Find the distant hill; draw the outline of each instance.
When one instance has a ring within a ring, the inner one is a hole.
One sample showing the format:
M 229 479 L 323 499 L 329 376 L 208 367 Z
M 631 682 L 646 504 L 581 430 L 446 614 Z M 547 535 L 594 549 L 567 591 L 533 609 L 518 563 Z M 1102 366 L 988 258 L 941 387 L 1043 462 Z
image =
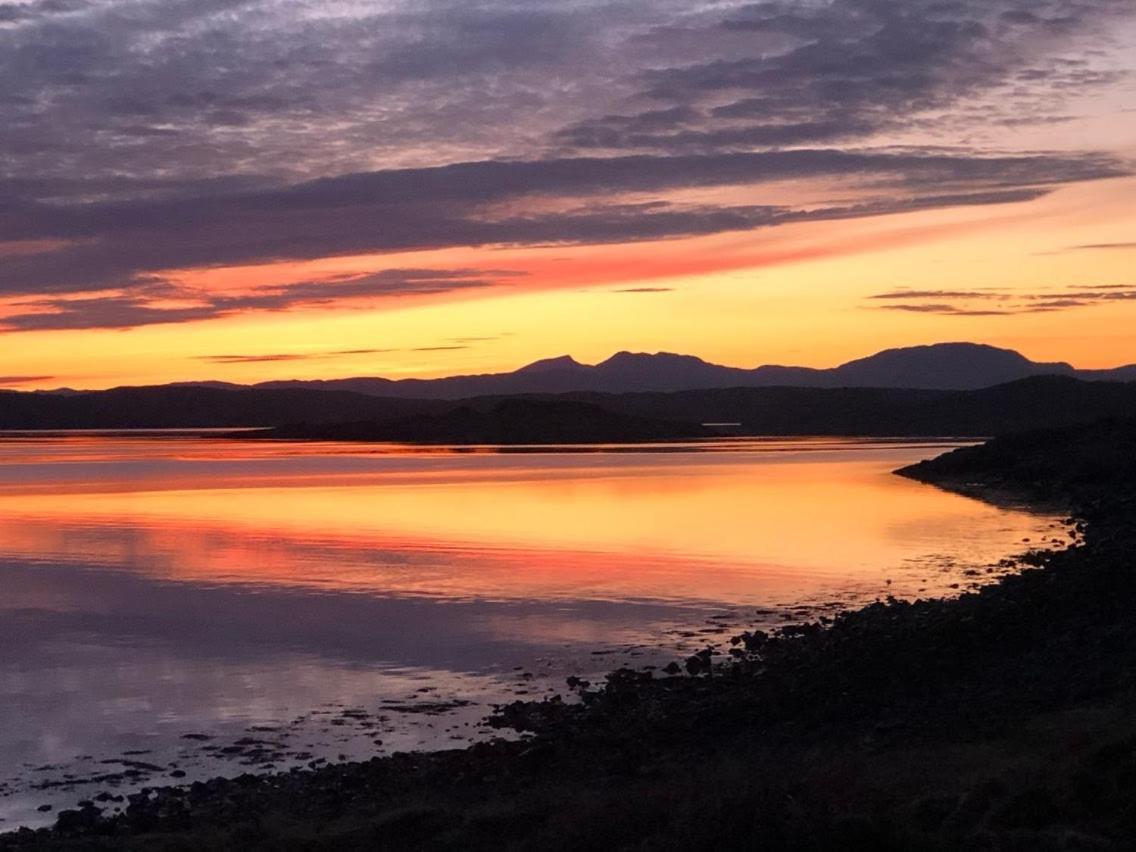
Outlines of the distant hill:
M 1136 364 L 1111 370 L 1078 370 L 1066 363 L 1036 363 L 1013 351 L 974 343 L 948 343 L 889 350 L 830 369 L 769 365 L 748 369 L 716 365 L 693 356 L 664 353 L 653 354 L 621 352 L 596 365 L 583 365 L 569 356 L 541 360 L 512 372 L 431 379 L 350 378 L 322 381 L 279 381 L 257 384 L 261 388 L 300 388 L 351 391 L 370 395 L 425 399 L 461 399 L 479 396 L 590 391 L 612 393 L 648 391 L 673 391 L 714 388 L 787 386 L 821 388 L 860 387 L 947 390 L 973 390 L 1039 375 L 1059 375 L 1098 381 L 1136 381 Z
M 614 412 L 592 403 L 553 399 L 510 398 L 479 407 L 464 405 L 443 413 L 420 414 L 381 422 L 368 421 L 331 424 L 306 424 L 286 426 L 257 433 L 248 437 L 280 439 L 365 441 L 455 444 L 496 444 L 500 445 L 626 443 L 681 440 L 709 437 L 715 433 L 699 424 L 675 422 Z
M 191 386 L 161 386 L 59 394 L 28 392 L 0 391 L 0 429 L 214 428 L 221 427 L 270 426 L 303 420 L 311 423 L 366 419 L 385 419 L 426 411 L 445 410 L 449 403 L 381 398 L 346 392 L 329 392 L 300 389 L 231 389 Z
M 1039 428 L 1068 426 L 1105 417 L 1136 417 L 1136 382 L 1087 382 L 1063 376 L 1038 376 L 978 390 L 956 391 L 891 388 L 813 388 L 801 387 L 735 388 L 614 394 L 592 392 L 514 397 L 543 405 L 526 408 L 499 408 L 510 397 L 494 396 L 458 401 L 383 398 L 359 393 L 288 388 L 231 389 L 192 387 L 129 388 L 62 395 L 21 392 L 0 392 L 0 429 L 75 429 L 269 427 L 303 424 L 308 428 L 325 424 L 352 424 L 360 436 L 389 436 L 393 440 L 447 440 L 463 428 L 476 443 L 495 433 L 507 444 L 521 439 L 508 437 L 508 429 L 540 442 L 585 440 L 589 419 L 599 422 L 597 410 L 605 413 L 607 429 L 625 429 L 625 440 L 651 440 L 651 429 L 660 429 L 654 438 L 697 436 L 706 423 L 737 423 L 730 433 L 753 435 L 982 436 Z M 618 440 L 605 435 L 595 440 Z

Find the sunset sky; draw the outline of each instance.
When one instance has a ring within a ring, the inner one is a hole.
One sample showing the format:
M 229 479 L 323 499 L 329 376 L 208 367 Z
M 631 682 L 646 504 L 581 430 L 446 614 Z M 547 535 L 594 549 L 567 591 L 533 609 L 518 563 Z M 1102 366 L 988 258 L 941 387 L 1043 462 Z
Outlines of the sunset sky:
M 683 352 L 739 367 L 774 362 L 826 367 L 891 346 L 969 340 L 1014 348 L 1033 358 L 1102 368 L 1136 360 L 1136 0 L 777 0 L 757 3 L 654 0 L 0 0 L 0 387 L 95 387 L 199 379 L 242 381 L 363 375 L 399 377 L 499 371 L 565 352 L 590 363 L 622 350 Z

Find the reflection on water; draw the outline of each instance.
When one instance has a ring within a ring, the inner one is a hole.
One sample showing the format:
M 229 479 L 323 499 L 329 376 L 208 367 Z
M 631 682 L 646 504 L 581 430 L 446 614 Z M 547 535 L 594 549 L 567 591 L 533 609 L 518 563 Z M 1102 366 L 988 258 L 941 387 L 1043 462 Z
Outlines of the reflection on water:
M 894 467 L 941 452 L 942 445 L 838 441 L 738 441 L 667 447 L 665 453 L 607 446 L 599 452 L 459 452 L 375 446 L 239 442 L 207 437 L 23 436 L 0 442 L 0 769 L 0 817 L 28 824 L 42 801 L 72 802 L 99 789 L 124 790 L 185 773 L 188 778 L 467 741 L 486 734 L 478 724 L 488 702 L 557 692 L 566 674 L 603 672 L 619 664 L 653 665 L 757 622 L 769 624 L 883 596 L 943 595 L 980 579 L 1023 539 L 1047 537 L 1054 519 L 998 509 L 891 476 Z M 74 785 L 74 780 L 103 775 L 100 785 Z

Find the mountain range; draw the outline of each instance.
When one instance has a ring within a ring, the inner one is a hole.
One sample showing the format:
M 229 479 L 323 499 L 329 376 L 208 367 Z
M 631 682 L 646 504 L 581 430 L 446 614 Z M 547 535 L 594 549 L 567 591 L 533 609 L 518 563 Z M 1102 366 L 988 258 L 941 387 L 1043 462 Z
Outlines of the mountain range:
M 279 427 L 276 437 L 428 441 L 638 440 L 703 434 L 706 424 L 735 424 L 711 430 L 753 435 L 984 435 L 1085 422 L 1099 417 L 1136 417 L 1136 365 L 1108 370 L 1078 370 L 1065 363 L 1036 363 L 1013 351 L 972 344 L 944 344 L 886 351 L 827 370 L 772 366 L 749 370 L 719 366 L 686 355 L 622 353 L 591 367 L 567 358 L 546 359 L 511 373 L 426 380 L 346 379 L 331 381 L 270 382 L 254 386 L 194 383 L 88 391 L 28 392 L 0 391 L 0 429 L 91 429 Z M 510 398 L 531 402 L 501 404 Z
M 829 369 L 768 365 L 747 369 L 713 364 L 691 355 L 620 352 L 600 363 L 588 366 L 568 356 L 545 359 L 506 373 L 466 375 L 434 379 L 392 379 L 373 377 L 265 382 L 251 386 L 264 389 L 310 389 L 347 391 L 382 397 L 452 400 L 491 395 L 584 392 L 622 393 L 652 391 L 658 392 L 737 387 L 791 387 L 824 388 L 860 387 L 941 390 L 975 390 L 1038 375 L 1057 375 L 1093 381 L 1136 381 L 1136 364 L 1105 370 L 1080 370 L 1065 362 L 1034 362 L 1015 351 L 975 343 L 947 343 L 888 350 Z M 224 388 L 247 387 L 216 382 L 189 383 Z

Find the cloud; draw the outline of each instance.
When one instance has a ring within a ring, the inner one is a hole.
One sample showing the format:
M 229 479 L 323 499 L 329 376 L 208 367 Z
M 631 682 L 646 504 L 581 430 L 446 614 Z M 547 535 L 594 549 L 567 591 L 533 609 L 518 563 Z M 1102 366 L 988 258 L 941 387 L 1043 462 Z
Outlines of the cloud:
M 1110 25 L 1133 12 L 1130 0 L 1039 0 L 1024 11 L 1019 0 L 861 0 L 687 3 L 614 0 L 489 0 L 475 4 L 441 0 L 363 4 L 339 0 L 310 4 L 286 0 L 11 0 L 0 4 L 0 78 L 20 82 L 0 96 L 0 177 L 122 192 L 161 191 L 160 184 L 213 178 L 279 182 L 364 171 L 383 161 L 419 165 L 440 161 L 543 158 L 555 146 L 656 150 L 833 143 L 933 116 L 944 127 L 1000 119 L 1050 118 L 1064 96 L 1114 79 L 1087 60 L 1084 45 L 1106 52 Z
M 17 386 L 48 381 L 56 379 L 56 376 L 20 376 L 0 376 L 0 388 L 13 386 Z
M 989 291 L 973 290 L 899 290 L 872 295 L 867 298 L 874 300 L 910 300 L 933 299 L 978 299 L 1007 298 L 1006 294 L 1001 294 Z
M 1136 242 L 1112 242 L 1108 243 L 1102 243 L 1086 244 L 1067 246 L 1060 249 L 1038 252 L 1034 252 L 1035 256 L 1050 256 L 1063 254 L 1071 252 L 1090 251 L 1117 251 L 1132 250 L 1136 249 Z
M 746 230 L 794 222 L 850 218 L 950 206 L 1010 203 L 1039 197 L 1057 185 L 1126 175 L 1123 164 L 1100 154 L 1060 155 L 976 156 L 971 152 L 802 150 L 670 156 L 641 155 L 529 161 L 479 161 L 432 168 L 391 170 L 345 175 L 276 188 L 220 193 L 210 184 L 198 190 L 186 187 L 170 198 L 67 204 L 12 199 L 0 203 L 0 241 L 65 240 L 65 248 L 9 258 L 0 277 L 0 294 L 77 293 L 146 284 L 167 269 L 458 246 L 588 244 L 658 239 Z M 859 182 L 872 199 L 856 205 L 814 205 L 801 210 L 775 205 L 708 206 L 667 201 L 668 192 L 699 188 L 740 187 L 759 197 L 764 183 L 820 178 Z M 525 204 L 538 199 L 559 199 L 569 203 L 557 211 L 525 212 Z M 658 194 L 660 200 L 633 204 L 603 200 L 619 194 Z M 244 309 L 273 308 L 270 296 L 262 304 L 250 299 Z M 309 297 L 332 292 L 318 284 Z
M 955 305 L 943 303 L 905 303 L 885 306 L 886 310 L 910 313 L 937 314 L 937 315 L 978 317 L 991 316 L 1001 316 L 1010 315 L 1018 312 L 976 308 L 963 308 Z
M 352 350 L 340 350 L 321 352 L 246 354 L 229 354 L 198 356 L 196 359 L 213 363 L 228 364 L 284 362 L 327 359 L 351 356 L 394 353 L 402 350 L 396 349 L 356 349 Z
M 675 288 L 667 287 L 632 287 L 628 288 L 622 288 L 613 290 L 614 293 L 635 294 L 655 294 L 660 293 L 673 292 Z
M 1100 152 L 1012 150 L 1011 126 L 1069 121 L 1072 100 L 1125 79 L 1117 24 L 1136 17 L 1133 0 L 787 0 L 706 2 L 599 0 L 511 0 L 357 3 L 346 0 L 0 0 L 0 299 L 34 299 L 1 320 L 5 328 L 119 328 L 384 297 L 451 292 L 503 279 L 491 272 L 454 280 L 321 282 L 225 294 L 153 292 L 171 270 L 449 247 L 576 245 L 666 239 L 953 206 L 1028 202 L 1062 185 L 1129 174 L 1129 165 Z M 807 184 L 813 203 L 793 207 L 766 188 L 784 182 Z M 729 200 L 693 204 L 694 190 Z
M 1110 24 L 1133 12 L 1130 0 L 1038 0 L 1025 11 L 1019 0 L 861 0 L 744 2 L 486 0 L 478 3 L 432 0 L 363 4 L 337 0 L 311 4 L 288 0 L 9 0 L 0 3 L 0 78 L 20 83 L 0 93 L 0 178 L 78 185 L 155 184 L 212 178 L 279 181 L 364 171 L 380 161 L 413 164 L 492 158 L 540 158 L 557 145 L 622 149 L 831 143 L 953 109 L 941 126 L 974 125 L 974 108 L 991 124 L 1000 117 L 1050 117 L 1068 92 L 1110 83 L 1106 71 L 1086 61 L 1082 43 L 1105 52 Z
M 280 353 L 276 354 L 250 355 L 231 355 L 201 356 L 197 359 L 215 363 L 226 364 L 259 363 L 297 361 L 306 360 L 313 357 L 322 357 L 304 354 L 290 353 Z
M 310 281 L 258 288 L 237 295 L 202 292 L 152 280 L 136 294 L 104 295 L 76 298 L 68 296 L 42 298 L 18 302 L 17 312 L 0 318 L 0 329 L 14 331 L 78 329 L 124 329 L 147 325 L 187 322 L 215 318 L 249 310 L 281 311 L 302 307 L 318 307 L 358 300 L 364 302 L 417 295 L 441 294 L 496 286 L 515 273 L 503 270 L 495 271 L 499 278 L 483 277 L 483 271 L 464 269 L 391 269 L 367 275 L 323 281 Z M 354 350 L 343 354 L 359 354 L 368 350 Z
M 913 313 L 936 314 L 946 316 L 1009 316 L 1055 312 L 1128 301 L 1136 302 L 1136 285 L 1071 285 L 1064 288 L 1057 288 L 1034 292 L 1022 291 L 1011 288 L 991 288 L 979 290 L 897 290 L 868 296 L 867 301 L 885 303 L 873 305 L 876 309 Z
M 1072 246 L 1067 250 L 1083 251 L 1084 250 L 1131 250 L 1136 249 L 1136 242 L 1117 242 L 1115 243 L 1103 243 Z
M 1049 122 L 1068 118 L 1054 113 L 1071 92 L 1110 85 L 1120 79 L 1119 72 L 1068 59 L 1059 49 L 1080 37 L 1093 49 L 1109 42 L 1103 26 L 1133 12 L 1130 3 L 1043 1 L 1027 12 L 1014 0 L 835 0 L 824 3 L 774 0 L 725 9 L 723 18 L 707 20 L 700 26 L 725 38 L 743 34 L 751 40 L 752 49 L 686 63 L 650 67 L 639 74 L 641 111 L 609 114 L 568 125 L 556 134 L 560 144 L 581 149 L 642 150 L 720 149 L 829 143 L 907 129 Z

